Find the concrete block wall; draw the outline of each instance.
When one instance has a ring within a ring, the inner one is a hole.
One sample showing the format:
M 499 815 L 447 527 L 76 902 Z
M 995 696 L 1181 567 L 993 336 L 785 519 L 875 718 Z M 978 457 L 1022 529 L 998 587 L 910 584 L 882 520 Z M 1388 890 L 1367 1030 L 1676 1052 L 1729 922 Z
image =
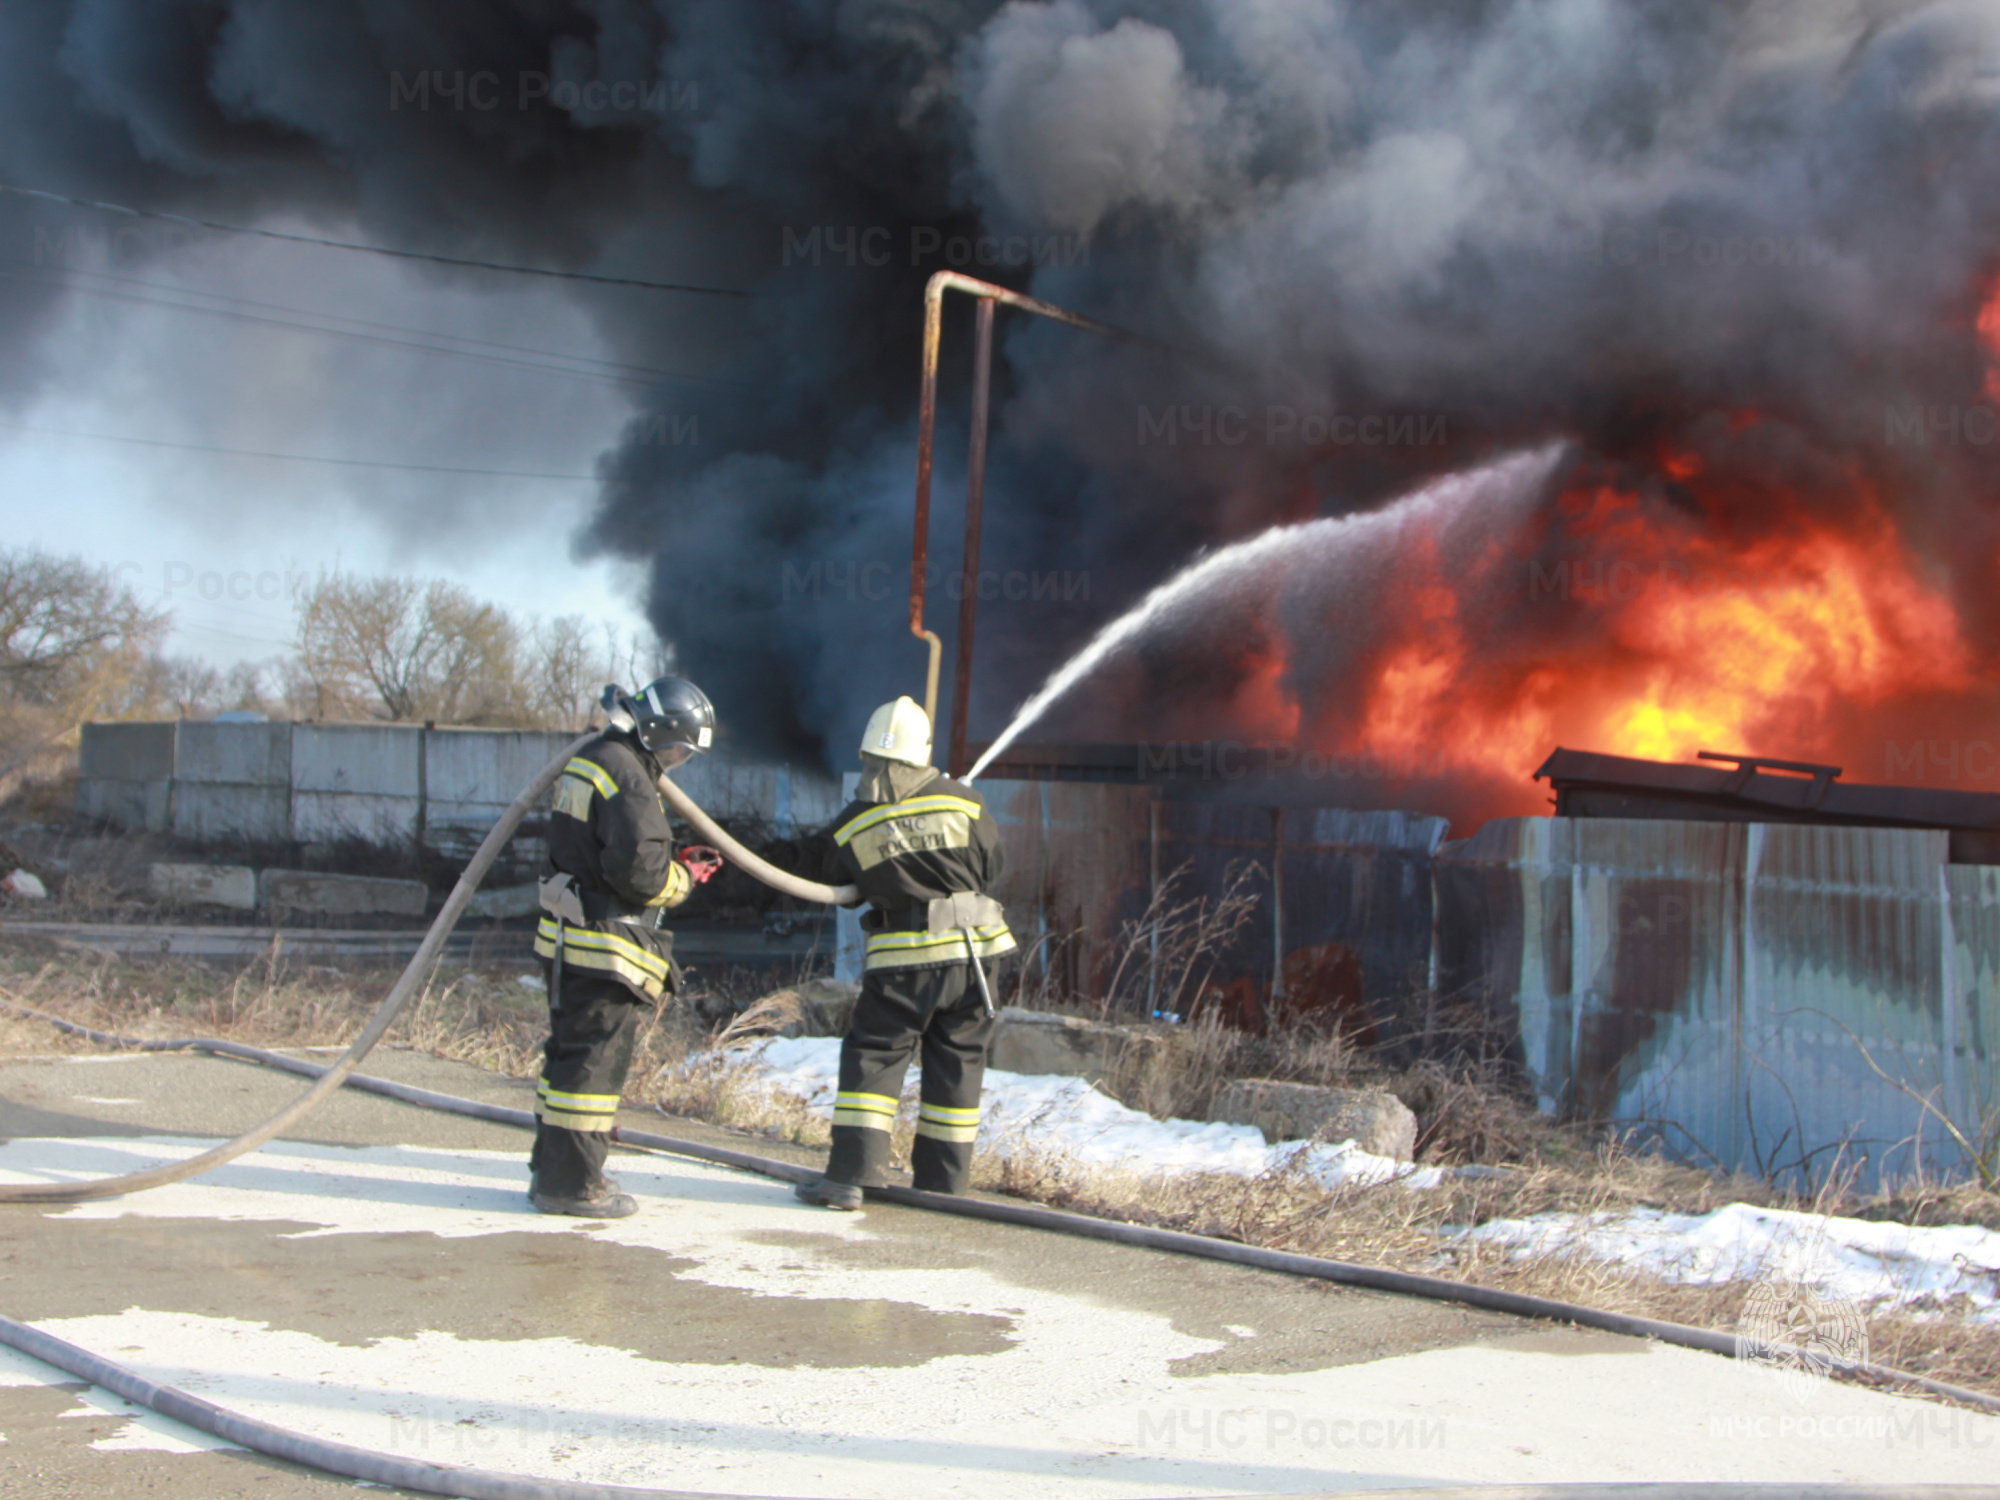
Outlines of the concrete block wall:
M 169 792 L 172 784 L 176 725 L 172 723 L 86 724 L 81 736 L 76 807 L 79 814 L 137 831 L 166 832 L 170 825 Z
M 576 736 L 565 732 L 432 729 L 409 725 L 180 722 L 89 724 L 83 728 L 76 807 L 79 814 L 136 831 L 167 832 L 201 843 L 329 843 L 355 838 L 386 845 L 422 842 L 452 855 L 469 853 L 527 781 Z M 737 758 L 723 745 L 679 772 L 679 779 L 702 806 L 721 819 L 759 822 L 782 837 L 829 822 L 841 805 L 837 779 L 811 770 Z
M 424 733 L 421 774 L 425 839 L 431 846 L 469 855 L 520 790 L 573 736 L 558 732 L 439 729 Z
M 290 837 L 291 809 L 288 788 L 293 751 L 293 726 L 286 724 L 222 724 L 187 722 L 169 726 L 174 732 L 169 822 L 174 835 L 197 842 L 240 840 L 258 843 L 282 842 Z
M 336 842 L 351 838 L 386 845 L 412 842 L 417 837 L 422 799 L 423 728 L 397 725 L 293 725 L 290 774 L 291 838 L 298 842 Z

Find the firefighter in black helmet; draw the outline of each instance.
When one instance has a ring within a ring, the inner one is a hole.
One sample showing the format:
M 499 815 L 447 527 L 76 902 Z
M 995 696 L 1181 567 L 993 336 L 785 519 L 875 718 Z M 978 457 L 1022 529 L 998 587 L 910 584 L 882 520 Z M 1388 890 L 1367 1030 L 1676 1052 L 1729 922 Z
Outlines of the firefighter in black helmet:
M 630 1066 L 641 1010 L 670 996 L 677 984 L 671 933 L 658 927 L 660 916 L 721 867 L 718 854 L 700 845 L 677 850 L 655 779 L 712 746 L 714 708 L 697 686 L 668 676 L 629 696 L 616 686 L 605 689 L 606 730 L 567 765 L 554 787 L 547 873 L 535 949 L 547 969 L 551 1024 L 537 1096 L 537 1135 L 530 1159 L 530 1199 L 541 1212 L 603 1218 L 624 1217 L 637 1206 L 603 1171 L 619 1099 Z

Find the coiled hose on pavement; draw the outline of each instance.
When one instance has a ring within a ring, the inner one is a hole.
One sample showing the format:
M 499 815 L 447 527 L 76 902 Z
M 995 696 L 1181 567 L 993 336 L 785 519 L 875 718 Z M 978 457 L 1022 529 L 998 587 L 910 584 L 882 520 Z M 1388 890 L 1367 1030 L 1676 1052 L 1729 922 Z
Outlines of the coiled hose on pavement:
M 0 1185 L 0 1202 L 62 1203 L 130 1193 L 196 1176 L 263 1145 L 343 1086 L 461 1115 L 532 1129 L 533 1114 L 374 1078 L 355 1071 L 423 982 L 477 885 L 519 823 L 590 735 L 565 748 L 517 797 L 481 844 L 414 956 L 357 1041 L 330 1067 L 219 1039 L 139 1039 L 102 1032 L 6 1001 L 6 1008 L 101 1044 L 149 1052 L 189 1050 L 249 1061 L 316 1079 L 310 1089 L 255 1130 L 182 1163 L 84 1184 Z M 1025 1205 L 892 1187 L 868 1190 L 871 1197 L 912 1207 L 1096 1239 L 1635 1336 L 1729 1356 L 1771 1352 L 1768 1345 L 1747 1349 L 1734 1335 L 1430 1276 L 1277 1251 L 1230 1241 Z M 406 1459 L 318 1439 L 232 1412 L 136 1373 L 26 1324 L 0 1316 L 0 1342 L 207 1433 L 262 1453 L 356 1479 L 469 1500 L 718 1500 L 713 1494 L 548 1480 Z M 2000 1496 L 2000 1486 L 1824 1487 L 1678 1484 L 1429 1489 L 1424 1496 L 1566 1497 L 1570 1500 L 1815 1494 L 1851 1500 Z M 611 1137 L 622 1145 L 679 1155 L 791 1182 L 817 1175 L 790 1163 L 666 1136 L 615 1128 Z M 1873 1363 L 1837 1360 L 1823 1361 L 1839 1373 L 1902 1384 L 2000 1414 L 2000 1399 Z M 663 776 L 660 789 L 692 825 L 760 879 L 784 874 L 748 854 Z M 848 903 L 856 897 L 852 887 L 824 887 L 786 875 L 780 888 L 809 899 Z

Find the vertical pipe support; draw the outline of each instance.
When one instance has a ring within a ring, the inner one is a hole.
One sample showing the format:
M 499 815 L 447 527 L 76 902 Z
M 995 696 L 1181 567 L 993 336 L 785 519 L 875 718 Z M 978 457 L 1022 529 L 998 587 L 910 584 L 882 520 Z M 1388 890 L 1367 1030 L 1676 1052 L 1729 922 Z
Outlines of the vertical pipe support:
M 961 775 L 970 767 L 965 752 L 977 604 L 990 393 L 991 361 L 995 305 L 992 298 L 981 296 L 976 301 L 976 330 L 964 544 L 961 573 L 962 583 L 956 651 L 956 663 L 947 766 L 950 775 Z
M 1158 908 L 1160 888 L 1160 801 L 1156 790 L 1148 803 L 1149 876 L 1149 928 L 1148 1009 L 1150 1018 L 1158 1018 L 1160 1005 L 1159 988 L 1159 968 L 1160 914 Z
M 935 275 L 926 287 L 924 323 L 910 606 L 910 628 L 913 635 L 927 643 L 929 650 L 924 707 L 935 738 L 937 695 L 942 649 L 941 639 L 924 625 L 925 578 L 928 561 L 928 538 L 934 450 L 934 437 L 944 284 Z
M 996 303 L 1117 340 L 1182 353 L 1168 346 L 1018 292 L 951 271 L 939 271 L 926 284 L 910 605 L 911 634 L 926 642 L 929 652 L 924 706 L 935 736 L 937 699 L 942 651 L 941 639 L 924 624 L 924 602 L 933 465 L 942 301 L 947 290 L 973 295 L 979 302 L 981 349 L 978 368 L 981 392 L 975 424 L 973 482 L 976 487 L 968 518 L 975 516 L 982 498 L 985 439 L 985 384 L 990 366 L 991 321 Z M 951 746 L 952 766 L 959 766 L 963 748 L 961 733 Z M 969 677 L 970 630 L 961 652 L 964 673 Z M 976 522 L 971 533 L 976 555 Z M 970 695 L 962 684 L 960 700 Z
M 1283 915 L 1284 893 L 1283 873 L 1284 837 L 1284 808 L 1275 806 L 1272 810 L 1272 865 L 1270 885 L 1272 906 L 1273 971 L 1267 1027 L 1274 1030 L 1280 1002 L 1285 996 L 1283 972 L 1284 951 L 1284 922 Z

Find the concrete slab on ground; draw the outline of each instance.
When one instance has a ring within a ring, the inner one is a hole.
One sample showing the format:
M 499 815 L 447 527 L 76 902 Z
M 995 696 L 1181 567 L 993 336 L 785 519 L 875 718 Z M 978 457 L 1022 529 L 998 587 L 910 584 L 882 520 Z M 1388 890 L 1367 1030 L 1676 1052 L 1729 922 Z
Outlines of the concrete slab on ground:
M 117 954 L 248 959 L 268 954 L 276 936 L 284 953 L 298 958 L 397 961 L 414 955 L 425 934 L 420 930 L 9 921 L 0 923 L 0 936 L 49 940 L 63 946 Z M 831 953 L 831 934 L 814 925 L 769 935 L 759 929 L 675 927 L 675 957 L 684 963 L 791 963 Z M 461 928 L 448 937 L 444 951 L 447 959 L 500 962 L 514 957 L 528 963 L 532 934 L 527 929 L 474 931 Z
M 844 1216 L 797 1205 L 781 1184 L 680 1159 L 624 1154 L 616 1167 L 643 1212 L 612 1224 L 544 1218 L 526 1208 L 524 1133 L 344 1093 L 283 1142 L 185 1185 L 70 1208 L 0 1208 L 0 1311 L 225 1405 L 341 1442 L 489 1468 L 617 1483 L 798 1495 L 1111 1497 L 1355 1491 L 1441 1483 L 1669 1479 L 1977 1481 L 1991 1478 L 2000 1422 L 1841 1385 L 1795 1391 L 1768 1372 L 1704 1355 L 1122 1247 L 884 1206 Z M 0 1062 L 0 1179 L 95 1176 L 183 1156 L 256 1121 L 299 1088 L 297 1080 L 223 1060 L 173 1055 Z M 0 1368 L 0 1492 L 49 1494 L 316 1495 L 352 1486 L 226 1449 L 11 1356 Z M 415 1053 L 385 1052 L 369 1070 L 421 1086 L 521 1106 L 529 1085 Z M 743 1145 L 743 1137 L 628 1110 L 633 1125 Z M 754 1142 L 763 1153 L 811 1161 L 812 1153 Z

